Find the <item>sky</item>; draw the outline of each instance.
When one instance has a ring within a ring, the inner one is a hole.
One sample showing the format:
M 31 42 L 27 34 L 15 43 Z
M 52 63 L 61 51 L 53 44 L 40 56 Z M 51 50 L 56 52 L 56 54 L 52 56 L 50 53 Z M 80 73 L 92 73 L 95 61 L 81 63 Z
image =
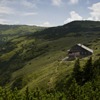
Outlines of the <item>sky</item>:
M 18 24 L 24 25 L 22 24 L 29 25 L 33 25 L 49 27 L 62 25 L 70 22 L 76 20 L 89 20 L 100 21 L 100 0 L 0 0 L 0 24 Z

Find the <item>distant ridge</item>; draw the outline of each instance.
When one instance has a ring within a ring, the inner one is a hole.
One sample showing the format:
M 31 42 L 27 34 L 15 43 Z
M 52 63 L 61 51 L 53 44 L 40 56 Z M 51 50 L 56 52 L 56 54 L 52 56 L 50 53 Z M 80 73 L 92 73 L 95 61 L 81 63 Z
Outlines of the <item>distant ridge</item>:
M 41 32 L 40 31 L 37 35 L 37 33 L 34 35 L 40 38 L 43 37 L 41 38 L 50 39 L 54 39 L 58 38 L 63 37 L 68 34 L 71 33 L 82 33 L 80 34 L 84 33 L 88 33 L 86 32 L 93 34 L 95 32 L 100 32 L 100 21 L 73 21 L 69 23 L 62 26 L 53 27 L 49 28 L 46 29 Z

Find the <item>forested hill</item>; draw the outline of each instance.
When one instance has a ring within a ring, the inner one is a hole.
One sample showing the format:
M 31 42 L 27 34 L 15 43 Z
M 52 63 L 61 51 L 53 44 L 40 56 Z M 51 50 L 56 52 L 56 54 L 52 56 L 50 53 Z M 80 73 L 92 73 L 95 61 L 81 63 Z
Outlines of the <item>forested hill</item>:
M 72 34 L 70 33 L 74 33 L 74 35 L 77 35 L 75 36 L 80 35 L 84 34 L 85 36 L 85 33 L 88 34 L 86 33 L 90 34 L 88 33 L 93 34 L 96 32 L 98 32 L 96 33 L 100 32 L 100 21 L 74 21 L 72 22 L 71 22 L 62 26 L 54 27 L 46 29 L 41 32 L 40 31 L 37 35 L 36 33 L 36 36 L 42 38 L 40 37 L 47 39 L 53 39 L 60 38 L 65 36 L 69 33 Z
M 29 28 L 29 27 L 33 29 L 40 29 L 44 27 L 33 26 L 23 25 L 5 25 L 7 24 L 3 25 L 5 24 L 0 24 L 0 31 L 3 30 L 5 31 L 6 30 L 10 29 L 21 28 L 19 27 L 24 28 Z

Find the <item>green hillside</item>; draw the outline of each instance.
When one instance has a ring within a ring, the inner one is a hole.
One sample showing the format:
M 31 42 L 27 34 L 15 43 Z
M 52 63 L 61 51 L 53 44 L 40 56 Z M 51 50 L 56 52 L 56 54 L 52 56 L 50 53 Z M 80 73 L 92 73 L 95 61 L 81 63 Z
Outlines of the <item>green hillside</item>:
M 69 35 L 76 36 L 85 35 L 83 36 L 87 35 L 92 34 L 90 35 L 97 34 L 99 35 L 98 31 L 99 33 L 100 31 L 100 22 L 88 21 L 73 21 L 73 22 L 66 24 L 62 26 L 55 27 L 46 29 L 44 31 L 40 32 L 37 32 L 39 33 L 35 35 L 38 37 L 41 37 L 47 39 L 55 39 L 63 37 L 69 34 Z
M 71 48 L 74 44 L 80 43 L 84 44 L 94 50 L 94 53 L 92 57 L 93 61 L 99 58 L 100 56 L 100 22 L 88 21 L 75 21 L 62 26 L 54 27 L 50 28 L 46 28 L 31 26 L 19 26 L 21 25 L 15 26 L 0 25 L 0 85 L 3 86 L 11 87 L 13 89 L 16 87 L 21 90 L 22 93 L 25 90 L 27 86 L 31 89 L 38 87 L 42 88 L 43 89 L 51 89 L 55 87 L 58 81 L 59 81 L 65 77 L 70 75 L 72 71 L 74 65 L 74 61 L 70 61 L 64 62 L 60 61 L 67 56 L 67 50 Z M 83 66 L 86 61 L 87 61 L 88 57 L 86 58 L 80 60 L 80 61 Z
M 29 35 L 34 33 L 35 32 L 40 31 L 44 29 L 43 27 L 32 26 L 22 25 L 0 25 L 0 44 L 3 45 L 8 42 L 12 39 L 17 38 L 21 36 Z

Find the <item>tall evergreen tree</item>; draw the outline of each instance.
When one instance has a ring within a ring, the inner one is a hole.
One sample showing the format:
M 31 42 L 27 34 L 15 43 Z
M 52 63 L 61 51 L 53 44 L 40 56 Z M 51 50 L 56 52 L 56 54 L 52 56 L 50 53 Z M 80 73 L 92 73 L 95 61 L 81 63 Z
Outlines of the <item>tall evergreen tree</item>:
M 29 93 L 29 88 L 27 87 L 25 92 L 26 100 L 30 100 L 30 95 L 29 97 L 30 91 Z
M 94 79 L 99 77 L 100 75 L 100 58 L 96 60 L 93 65 L 93 77 Z
M 82 74 L 80 65 L 80 61 L 81 60 L 77 59 L 74 65 L 72 76 L 73 76 L 78 84 L 81 84 L 82 78 Z
M 93 70 L 92 57 L 90 57 L 87 61 L 83 69 L 84 77 L 84 83 L 91 80 L 93 76 Z

